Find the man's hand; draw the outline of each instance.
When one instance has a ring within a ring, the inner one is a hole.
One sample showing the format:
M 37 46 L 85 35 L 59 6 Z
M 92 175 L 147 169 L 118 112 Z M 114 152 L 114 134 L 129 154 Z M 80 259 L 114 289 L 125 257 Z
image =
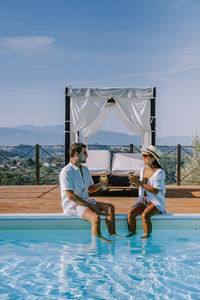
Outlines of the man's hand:
M 94 184 L 88 188 L 88 192 L 91 193 L 93 193 L 99 190 L 104 186 L 102 182 L 97 182 L 99 183 Z

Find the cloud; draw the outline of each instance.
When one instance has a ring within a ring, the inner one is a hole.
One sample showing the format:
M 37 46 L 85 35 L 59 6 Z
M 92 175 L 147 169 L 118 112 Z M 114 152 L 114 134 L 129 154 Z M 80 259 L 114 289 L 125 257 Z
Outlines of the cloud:
M 129 74 L 117 77 L 120 78 L 127 78 L 134 77 L 142 75 L 144 76 L 148 76 L 159 75 L 157 76 L 166 75 L 171 75 L 184 72 L 187 71 L 200 69 L 200 43 L 194 43 L 187 47 L 178 50 L 170 56 L 169 57 L 169 65 L 171 65 L 172 66 L 168 69 L 164 69 L 159 71 L 154 71 L 138 73 Z
M 168 62 L 169 68 L 163 68 L 162 70 L 162 66 L 160 63 L 160 70 L 148 70 L 145 72 L 138 72 L 126 74 L 122 74 L 117 76 L 110 77 L 99 80 L 92 80 L 88 83 L 94 83 L 99 81 L 120 80 L 132 78 L 146 77 L 153 78 L 160 81 L 163 80 L 167 80 L 171 78 L 174 76 L 179 75 L 184 72 L 196 70 L 200 70 L 200 42 L 196 43 L 194 43 L 184 48 L 178 50 L 170 55 L 169 53 L 168 56 Z M 163 60 L 163 57 L 160 57 L 159 60 Z M 166 53 L 165 52 L 164 56 L 166 57 Z
M 50 50 L 53 48 L 55 40 L 54 38 L 48 37 L 43 36 L 43 37 L 38 36 L 34 37 L 30 37 L 24 36 L 26 37 L 18 37 L 12 38 L 8 37 L 4 38 L 0 38 L 0 53 L 15 53 L 24 55 L 29 56 L 36 56 L 40 54 L 44 53 L 48 50 Z
M 176 52 L 174 56 L 174 60 L 176 61 L 175 66 L 173 69 L 174 72 L 180 72 L 189 70 L 200 69 L 200 43 L 195 43 L 191 45 Z

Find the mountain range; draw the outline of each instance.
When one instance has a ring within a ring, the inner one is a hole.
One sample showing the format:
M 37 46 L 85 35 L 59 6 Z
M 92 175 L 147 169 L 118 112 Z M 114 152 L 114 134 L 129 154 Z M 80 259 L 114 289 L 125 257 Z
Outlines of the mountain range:
M 51 125 L 42 127 L 30 125 L 22 125 L 10 128 L 6 127 L 0 127 L 0 145 L 8 145 L 6 146 L 23 144 L 28 145 L 33 145 L 37 144 L 44 145 L 64 145 L 65 141 L 64 134 L 64 126 L 60 125 Z M 92 136 L 87 139 L 88 144 L 113 145 L 126 145 L 131 144 L 140 145 L 142 141 L 141 136 L 137 135 L 132 135 L 102 130 L 100 130 Z M 179 144 L 186 146 L 192 145 L 192 138 L 188 136 L 168 136 L 164 137 L 156 137 L 156 144 L 159 145 L 175 146 Z

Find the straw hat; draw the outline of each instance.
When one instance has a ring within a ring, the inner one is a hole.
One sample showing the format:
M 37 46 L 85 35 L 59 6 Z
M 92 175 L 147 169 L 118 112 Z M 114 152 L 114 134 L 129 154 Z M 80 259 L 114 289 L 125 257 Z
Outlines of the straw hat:
M 159 164 L 161 167 L 160 158 L 162 154 L 161 151 L 154 146 L 152 145 L 148 146 L 147 148 L 143 149 L 140 150 L 144 153 L 146 153 L 152 155 L 156 160 Z

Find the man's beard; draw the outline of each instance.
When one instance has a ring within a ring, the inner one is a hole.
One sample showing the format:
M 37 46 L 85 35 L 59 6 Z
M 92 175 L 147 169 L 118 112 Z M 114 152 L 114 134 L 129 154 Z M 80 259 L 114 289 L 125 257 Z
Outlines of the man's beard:
M 86 159 L 82 159 L 81 158 L 80 163 L 86 163 Z

